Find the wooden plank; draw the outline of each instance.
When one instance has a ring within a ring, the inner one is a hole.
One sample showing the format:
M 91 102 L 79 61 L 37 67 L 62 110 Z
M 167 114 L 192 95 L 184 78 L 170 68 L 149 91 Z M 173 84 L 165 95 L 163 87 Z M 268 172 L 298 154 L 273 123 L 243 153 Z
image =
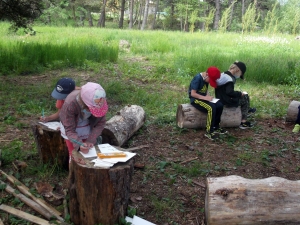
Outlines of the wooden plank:
M 32 215 L 28 213 L 22 211 L 11 207 L 3 204 L 0 205 L 0 210 L 2 210 L 13 215 L 17 217 L 33 223 L 35 224 L 42 225 L 50 225 L 50 223 L 46 220 L 40 218 Z

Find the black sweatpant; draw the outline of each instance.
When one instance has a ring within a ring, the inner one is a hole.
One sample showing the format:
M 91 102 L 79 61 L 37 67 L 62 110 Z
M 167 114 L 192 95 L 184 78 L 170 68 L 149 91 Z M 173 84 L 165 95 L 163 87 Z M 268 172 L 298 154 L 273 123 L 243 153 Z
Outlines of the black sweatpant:
M 215 127 L 217 129 L 219 128 L 220 120 L 223 110 L 223 105 L 220 100 L 215 103 L 214 103 L 207 101 L 196 99 L 191 103 L 195 108 L 207 114 L 206 131 L 210 133 L 214 131 Z

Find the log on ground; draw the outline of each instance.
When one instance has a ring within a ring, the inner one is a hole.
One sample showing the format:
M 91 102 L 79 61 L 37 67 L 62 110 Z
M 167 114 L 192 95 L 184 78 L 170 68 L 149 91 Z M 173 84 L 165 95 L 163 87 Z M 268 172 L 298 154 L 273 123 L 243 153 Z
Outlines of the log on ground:
M 106 125 L 102 133 L 102 137 L 103 143 L 108 143 L 115 146 L 121 146 L 140 128 L 141 128 L 145 121 L 146 117 L 145 112 L 142 107 L 135 105 L 129 105 L 120 110 L 116 115 L 106 122 Z
M 130 187 L 134 166 L 134 160 L 132 159 L 124 163 L 117 163 L 112 167 L 107 169 L 105 168 L 94 167 L 87 163 L 86 160 L 81 160 L 81 154 L 73 150 L 72 157 L 73 158 L 69 172 L 69 206 L 71 221 L 76 225 L 91 225 L 100 224 L 111 225 L 118 224 L 120 218 L 124 218 L 127 212 L 128 203 L 130 191 Z
M 206 225 L 218 225 L 229 224 L 233 225 L 237 224 L 254 225 L 295 224 L 300 224 L 300 195 L 299 191 L 300 185 L 300 181 L 291 181 L 278 177 L 273 177 L 262 179 L 248 179 L 238 176 L 232 175 L 232 176 L 213 178 L 207 178 L 206 187 L 205 209 Z
M 297 108 L 300 106 L 300 102 L 298 101 L 293 100 L 289 105 L 287 112 L 286 121 L 289 122 L 294 122 L 296 121 L 299 109 Z
M 181 128 L 206 128 L 207 113 L 202 112 L 198 110 L 190 104 L 181 104 L 179 105 L 178 105 L 176 117 L 177 125 Z M 240 107 L 228 107 L 224 106 L 220 125 L 222 127 L 237 127 L 240 125 L 242 116 Z
M 35 139 L 36 144 L 41 161 L 45 164 L 51 164 L 56 163 L 61 167 L 67 169 L 68 169 L 69 163 L 69 155 L 67 147 L 65 142 L 61 135 L 60 131 L 58 130 L 53 130 L 48 128 L 48 127 L 37 122 L 32 122 L 31 126 Z

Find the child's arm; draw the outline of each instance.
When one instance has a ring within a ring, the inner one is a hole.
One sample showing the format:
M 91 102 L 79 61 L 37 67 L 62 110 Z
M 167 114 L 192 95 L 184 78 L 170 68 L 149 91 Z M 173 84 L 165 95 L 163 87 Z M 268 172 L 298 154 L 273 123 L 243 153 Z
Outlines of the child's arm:
M 59 119 L 59 115 L 60 109 L 57 109 L 59 110 L 55 113 L 47 117 L 48 116 L 41 116 L 40 119 L 41 122 L 47 122 L 57 120 Z

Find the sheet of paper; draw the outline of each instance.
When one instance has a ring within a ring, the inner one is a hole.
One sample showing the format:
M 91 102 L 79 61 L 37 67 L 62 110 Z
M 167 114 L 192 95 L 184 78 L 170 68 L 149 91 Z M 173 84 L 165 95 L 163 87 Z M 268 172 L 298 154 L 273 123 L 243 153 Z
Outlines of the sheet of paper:
M 209 102 L 215 103 L 220 100 L 216 98 L 212 98 L 214 99 Z
M 245 95 L 247 95 L 249 94 L 245 91 L 241 92 Z
M 139 217 L 134 215 L 132 223 L 132 225 L 155 225 L 155 224 L 143 219 Z
M 112 145 L 108 144 L 102 144 L 98 145 L 99 148 L 101 153 L 105 153 L 116 152 L 121 152 L 121 151 L 113 147 Z
M 97 158 L 91 161 L 92 162 L 96 163 L 93 165 L 96 167 L 109 168 L 113 166 L 114 164 L 115 163 L 111 163 L 105 162 L 99 158 Z
M 46 122 L 48 123 L 39 122 L 39 123 L 44 125 L 48 127 L 50 129 L 54 130 L 58 130 L 58 129 L 60 126 L 60 122 Z
M 90 148 L 88 153 L 85 153 L 87 154 L 80 152 L 82 151 L 79 151 L 83 156 L 85 158 L 97 157 L 97 155 L 95 147 L 91 148 Z

